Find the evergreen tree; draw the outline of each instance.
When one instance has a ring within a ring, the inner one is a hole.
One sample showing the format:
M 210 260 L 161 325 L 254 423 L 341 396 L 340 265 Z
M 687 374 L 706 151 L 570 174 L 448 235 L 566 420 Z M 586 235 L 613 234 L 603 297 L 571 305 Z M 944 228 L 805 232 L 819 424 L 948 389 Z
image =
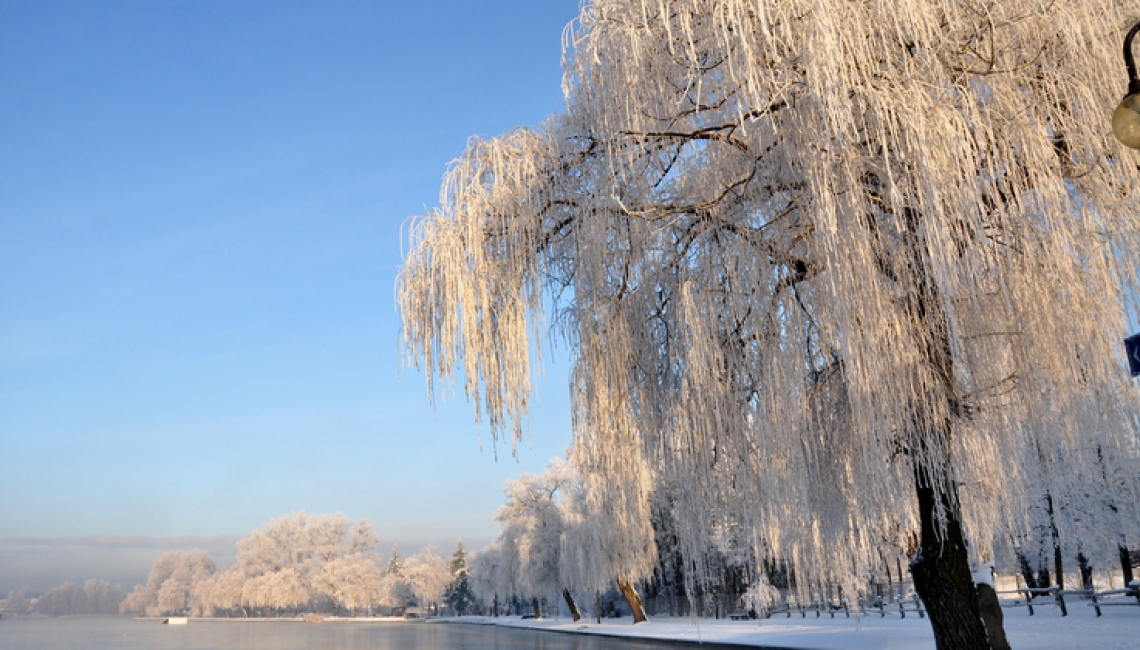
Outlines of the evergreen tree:
M 475 599 L 469 584 L 469 572 L 467 562 L 467 556 L 462 541 L 460 540 L 450 563 L 450 569 L 454 578 L 445 596 L 446 603 L 459 615 L 465 615 L 474 603 Z
M 400 557 L 398 549 L 398 545 L 394 545 L 390 557 L 387 567 L 387 574 L 396 577 L 403 577 L 403 563 Z

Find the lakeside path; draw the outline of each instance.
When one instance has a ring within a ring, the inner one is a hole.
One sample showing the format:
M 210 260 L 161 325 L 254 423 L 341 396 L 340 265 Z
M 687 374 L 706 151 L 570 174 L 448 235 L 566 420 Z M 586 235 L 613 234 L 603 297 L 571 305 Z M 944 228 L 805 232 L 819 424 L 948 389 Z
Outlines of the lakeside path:
M 655 617 L 647 623 L 632 625 L 629 619 L 604 619 L 600 625 L 590 618 L 574 624 L 569 618 L 535 620 L 512 617 L 468 617 L 437 619 L 442 623 L 484 624 L 577 634 L 800 650 L 934 650 L 935 645 L 929 622 L 910 613 L 905 620 L 891 615 L 881 618 L 876 611 L 861 617 L 862 629 L 857 631 L 855 617 L 800 617 L 797 613 L 788 619 L 782 615 L 764 620 L 759 627 L 756 621 L 698 620 L 699 625 L 689 618 Z M 1105 607 L 1102 618 L 1097 618 L 1091 607 L 1073 603 L 1068 617 L 1062 617 L 1053 607 L 1039 607 L 1036 616 L 1030 617 L 1024 609 L 1004 609 L 1006 630 L 1013 650 L 1135 650 L 1140 647 L 1140 607 Z

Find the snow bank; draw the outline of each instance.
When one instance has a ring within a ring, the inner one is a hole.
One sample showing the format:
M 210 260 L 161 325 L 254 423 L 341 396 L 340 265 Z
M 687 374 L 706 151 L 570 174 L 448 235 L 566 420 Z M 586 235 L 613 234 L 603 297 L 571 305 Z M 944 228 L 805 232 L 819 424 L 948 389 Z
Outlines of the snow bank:
M 761 627 L 755 621 L 695 620 L 687 618 L 655 617 L 645 624 L 632 625 L 629 619 L 604 619 L 600 625 L 587 618 L 576 624 L 569 619 L 522 620 L 518 617 L 468 617 L 443 619 L 447 622 L 486 624 L 581 634 L 795 649 L 833 650 L 934 650 L 935 644 L 929 621 L 909 614 L 905 620 L 888 614 L 884 619 L 873 613 L 862 617 L 862 630 L 856 630 L 856 618 L 801 617 L 763 619 Z M 1007 634 L 1014 650 L 1136 650 L 1140 642 L 1140 606 L 1105 607 L 1101 619 L 1084 602 L 1072 602 L 1069 616 L 1063 618 L 1054 608 L 1042 606 L 1032 618 L 1025 609 L 1003 608 Z

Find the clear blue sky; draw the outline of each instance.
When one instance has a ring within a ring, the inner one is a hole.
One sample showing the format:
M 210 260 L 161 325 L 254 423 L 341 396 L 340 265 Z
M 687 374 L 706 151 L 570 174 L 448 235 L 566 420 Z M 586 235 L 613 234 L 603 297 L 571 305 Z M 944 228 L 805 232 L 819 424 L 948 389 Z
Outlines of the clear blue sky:
M 558 358 L 539 387 L 542 406 L 531 417 L 531 441 L 515 460 L 500 446 L 498 463 L 460 393 L 432 413 L 422 375 L 399 366 L 399 325 L 393 295 L 403 221 L 437 204 L 441 175 L 472 134 L 493 135 L 561 110 L 561 29 L 577 14 L 578 0 L 440 1 L 420 2 L 1 2 L 0 7 L 0 537 L 242 535 L 266 520 L 297 509 L 369 518 L 391 536 L 407 521 L 431 519 L 440 535 L 486 535 L 505 479 L 539 469 L 570 442 L 565 359 Z

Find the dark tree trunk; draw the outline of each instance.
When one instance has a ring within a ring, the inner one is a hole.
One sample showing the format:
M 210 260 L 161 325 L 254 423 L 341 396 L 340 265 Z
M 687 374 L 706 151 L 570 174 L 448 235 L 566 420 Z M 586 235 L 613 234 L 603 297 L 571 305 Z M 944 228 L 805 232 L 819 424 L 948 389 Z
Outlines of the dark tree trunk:
M 1057 546 L 1054 546 L 1054 567 L 1056 579 L 1056 583 L 1059 588 L 1065 590 L 1064 579 L 1063 560 L 1061 548 L 1058 544 Z
M 534 597 L 536 598 L 532 598 L 532 603 L 534 615 L 535 619 L 540 619 L 541 617 L 539 602 L 538 598 Z
M 633 617 L 633 624 L 647 621 L 640 597 L 630 582 L 623 578 L 618 578 L 617 582 L 619 590 L 623 595 L 629 604 Z
M 1079 571 L 1081 578 L 1081 588 L 1085 590 L 1093 590 L 1093 570 L 1088 559 L 1082 552 L 1078 554 L 1077 559 Z
M 954 356 L 949 333 L 952 329 L 944 309 L 938 284 L 930 272 L 921 213 L 906 206 L 891 206 L 907 227 L 898 232 L 903 254 L 902 259 L 893 258 L 884 248 L 876 251 L 883 264 L 900 278 L 909 278 L 914 282 L 903 303 L 915 324 L 914 341 L 918 344 L 929 379 L 941 384 L 942 395 L 934 399 L 945 400 L 946 415 L 931 420 L 929 407 L 919 402 L 913 404 L 911 451 L 921 528 L 918 551 L 910 563 L 915 587 L 929 614 L 938 650 L 989 650 L 990 646 L 976 600 L 967 547 L 962 528 L 955 479 L 950 468 L 953 421 L 960 413 L 954 382 Z M 876 218 L 872 214 L 870 224 L 878 241 L 883 241 L 883 234 Z M 881 196 L 877 178 L 869 193 Z
M 1060 547 L 1059 534 L 1055 520 L 1053 501 L 1051 495 L 1047 493 L 1045 496 L 1050 528 L 1050 532 L 1053 548 L 1054 569 L 1057 586 L 1064 591 L 1064 576 L 1062 552 Z
M 1051 576 L 1048 569 L 1040 566 L 1034 567 L 1030 562 L 1028 558 L 1019 551 L 1018 556 L 1022 575 L 1025 580 L 1027 587 L 1032 589 L 1043 588 L 1048 588 L 1051 584 Z M 1034 597 L 1031 593 L 1030 600 Z
M 562 590 L 562 594 L 567 604 L 574 622 L 580 621 L 582 617 L 577 605 L 568 589 L 564 588 Z
M 600 593 L 596 591 L 595 596 L 595 610 L 596 620 L 597 624 L 601 624 L 601 612 L 600 597 Z
M 1131 555 L 1129 549 L 1123 545 L 1119 545 L 1119 554 L 1122 572 L 1123 581 L 1126 588 L 1134 579 L 1131 562 Z
M 989 650 L 990 646 L 975 598 L 975 591 L 968 561 L 968 552 L 954 495 L 939 494 L 923 469 L 917 469 L 916 474 L 916 490 L 921 521 L 921 534 L 919 548 L 910 565 L 915 587 L 925 606 L 933 628 L 937 650 Z M 945 512 L 945 529 L 940 534 L 935 515 L 939 505 Z M 947 479 L 946 484 L 948 490 L 954 491 L 953 483 Z
M 1003 615 L 998 597 L 995 590 L 991 585 L 984 583 L 975 585 L 977 605 L 984 625 L 987 631 L 988 641 L 993 650 L 1012 650 L 1004 633 Z

